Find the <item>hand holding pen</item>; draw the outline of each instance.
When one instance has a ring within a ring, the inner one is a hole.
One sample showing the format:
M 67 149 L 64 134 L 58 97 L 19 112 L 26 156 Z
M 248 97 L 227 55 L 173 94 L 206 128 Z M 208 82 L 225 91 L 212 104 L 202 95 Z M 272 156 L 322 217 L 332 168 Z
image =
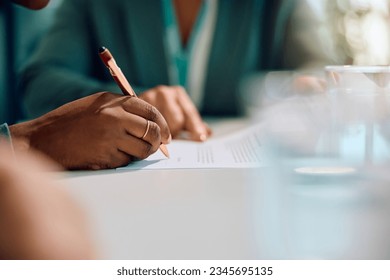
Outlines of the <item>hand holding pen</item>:
M 137 97 L 134 91 L 121 70 L 117 65 L 115 60 L 107 48 L 101 47 L 99 50 L 99 54 L 103 62 L 109 70 L 113 78 L 120 88 L 123 94 L 132 97 Z M 155 129 L 156 124 L 151 120 L 146 120 L 145 131 L 140 138 L 146 140 L 151 130 L 152 125 Z M 169 158 L 169 154 L 167 149 L 165 145 L 161 143 L 160 148 L 161 152 L 167 157 Z
M 206 123 L 202 121 L 200 114 L 183 87 L 179 86 L 165 86 L 161 85 L 150 89 L 142 93 L 139 98 L 153 105 L 159 110 L 166 120 L 170 129 L 171 133 L 174 138 L 183 138 L 195 141 L 206 141 L 212 132 Z M 110 70 L 112 76 L 125 95 L 136 96 L 136 95 L 129 83 L 115 62 L 111 54 L 106 48 L 102 47 L 100 50 L 100 55 L 104 63 Z M 165 149 L 163 145 L 161 149 Z
M 9 127 L 13 140 L 13 145 L 16 153 L 28 151 L 32 149 L 42 152 L 60 164 L 67 169 L 101 169 L 114 168 L 129 164 L 134 158 L 143 159 L 157 151 L 162 143 L 169 143 L 171 137 L 169 129 L 165 119 L 157 109 L 148 103 L 140 99 L 108 92 L 99 92 L 66 104 L 36 119 L 16 124 Z M 150 125 L 147 129 L 147 120 Z

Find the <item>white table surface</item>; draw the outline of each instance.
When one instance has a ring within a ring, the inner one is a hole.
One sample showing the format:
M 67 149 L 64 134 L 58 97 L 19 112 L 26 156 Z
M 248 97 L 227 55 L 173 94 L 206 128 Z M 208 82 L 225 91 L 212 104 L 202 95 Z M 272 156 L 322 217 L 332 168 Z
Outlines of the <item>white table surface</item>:
M 348 181 L 349 178 L 321 185 L 321 179 L 309 180 L 297 185 L 285 186 L 280 178 L 283 174 L 272 168 L 256 169 L 209 169 L 116 171 L 112 170 L 88 172 L 68 172 L 64 180 L 70 191 L 85 210 L 94 237 L 103 259 L 300 259 L 305 258 L 324 259 L 373 259 L 390 257 L 390 195 L 386 183 L 368 184 L 364 181 Z M 211 123 L 217 136 L 247 125 L 248 121 L 238 120 Z

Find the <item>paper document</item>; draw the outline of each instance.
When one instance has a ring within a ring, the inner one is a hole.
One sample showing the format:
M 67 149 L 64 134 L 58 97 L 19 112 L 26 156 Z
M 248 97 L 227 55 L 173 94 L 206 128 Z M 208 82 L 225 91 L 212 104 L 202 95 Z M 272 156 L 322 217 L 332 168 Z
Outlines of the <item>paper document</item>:
M 256 125 L 230 134 L 223 137 L 211 139 L 203 143 L 183 140 L 173 140 L 167 147 L 170 154 L 170 159 L 166 158 L 159 150 L 154 154 L 143 160 L 133 162 L 126 166 L 118 169 L 177 169 L 200 168 L 247 168 L 265 166 L 266 162 L 261 139 L 262 134 L 260 125 Z

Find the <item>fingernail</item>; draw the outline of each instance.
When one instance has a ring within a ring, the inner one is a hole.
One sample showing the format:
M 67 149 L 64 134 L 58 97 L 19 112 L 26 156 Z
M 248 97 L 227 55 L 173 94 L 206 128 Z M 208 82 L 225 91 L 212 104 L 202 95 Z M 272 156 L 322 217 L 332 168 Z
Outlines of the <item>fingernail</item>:
M 171 142 L 172 138 L 171 134 L 169 134 L 168 140 L 167 140 L 169 144 Z
M 207 135 L 205 134 L 200 134 L 199 138 L 201 142 L 202 141 L 203 142 L 207 140 Z

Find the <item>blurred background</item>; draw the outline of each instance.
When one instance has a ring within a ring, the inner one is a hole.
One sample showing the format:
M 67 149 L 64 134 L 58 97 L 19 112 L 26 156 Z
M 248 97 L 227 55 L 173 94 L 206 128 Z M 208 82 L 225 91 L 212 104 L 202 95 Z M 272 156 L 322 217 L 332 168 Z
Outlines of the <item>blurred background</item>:
M 380 120 L 380 125 L 375 126 L 368 122 L 354 121 L 351 127 L 346 120 L 343 127 L 337 127 L 337 133 L 344 133 L 346 142 L 334 137 L 334 120 L 340 121 L 342 116 L 361 116 L 361 112 L 369 113 L 366 100 L 360 104 L 350 105 L 349 101 L 334 117 L 329 119 L 330 105 L 309 95 L 306 99 L 291 100 L 274 107 L 268 119 L 273 121 L 272 128 L 279 129 L 270 141 L 273 145 L 275 172 L 268 172 L 266 178 L 254 178 L 254 182 L 264 180 L 266 188 L 253 188 L 251 208 L 259 249 L 265 258 L 390 258 L 390 249 L 389 198 L 390 200 L 388 165 L 363 167 L 360 158 L 339 167 L 340 159 L 350 159 L 351 149 L 356 147 L 365 153 L 360 157 L 374 162 L 377 154 L 388 158 L 390 147 L 383 144 L 386 154 L 381 150 L 376 152 L 379 143 L 387 143 L 390 138 L 390 125 L 387 117 Z M 295 37 L 309 47 L 314 58 L 329 58 L 313 65 L 322 71 L 324 63 L 362 65 L 390 65 L 390 0 L 284 0 L 296 3 L 292 19 Z M 48 7 L 40 11 L 30 11 L 5 1 L 0 0 L 0 122 L 14 123 L 23 119 L 23 110 L 21 104 L 21 94 L 18 90 L 18 74 L 47 31 L 58 7 L 63 0 L 52 0 Z M 318 154 L 316 143 L 320 143 L 321 152 L 331 150 L 331 157 L 327 154 L 321 154 L 339 174 L 334 174 L 324 167 L 324 161 L 314 162 Z M 382 98 L 373 100 L 374 105 L 388 105 L 390 101 Z M 288 135 L 281 134 L 284 128 L 298 128 L 297 132 L 288 130 Z M 284 78 L 277 76 L 271 90 Z M 345 152 L 334 148 L 345 147 L 349 149 Z M 255 222 L 265 220 L 269 226 Z M 319 128 L 330 129 L 325 134 Z M 343 110 L 350 107 L 357 110 Z M 366 81 L 372 85 L 367 75 Z M 387 115 L 389 106 L 385 106 Z
M 330 27 L 332 30 L 333 39 L 336 45 L 335 54 L 340 61 L 344 61 L 349 64 L 364 65 L 388 65 L 390 58 L 390 37 L 389 7 L 390 1 L 386 0 L 339 0 L 337 1 L 327 1 L 326 12 L 329 16 Z
M 358 65 L 388 65 L 390 61 L 390 25 L 389 16 L 390 0 L 305 0 L 316 15 L 317 22 L 313 22 L 316 30 L 321 36 L 322 40 L 320 45 L 328 47 L 321 49 L 324 51 L 336 61 L 340 63 Z
M 17 90 L 17 78 L 18 72 L 27 61 L 29 57 L 39 44 L 40 39 L 44 36 L 50 25 L 56 9 L 63 0 L 52 0 L 45 9 L 38 11 L 32 11 L 13 4 L 8 1 L 0 0 L 0 39 L 0 71 L 0 123 L 6 122 L 13 123 L 19 121 L 23 116 L 20 100 L 21 95 Z
M 336 64 L 377 65 L 388 65 L 390 58 L 390 24 L 389 20 L 390 0 L 287 0 L 296 2 L 296 8 L 293 18 L 298 40 L 302 40 L 308 45 L 312 45 L 316 52 L 328 57 Z M 54 15 L 55 10 L 63 0 L 52 0 L 47 8 L 37 12 L 24 9 L 3 0 L 0 4 L 0 61 L 6 61 L 0 64 L 0 122 L 14 123 L 23 118 L 23 111 L 20 105 L 20 94 L 17 90 L 17 74 L 46 32 Z M 300 19 L 309 17 L 312 22 L 311 26 L 300 26 Z M 320 38 L 318 43 L 312 38 L 315 32 L 315 38 Z

